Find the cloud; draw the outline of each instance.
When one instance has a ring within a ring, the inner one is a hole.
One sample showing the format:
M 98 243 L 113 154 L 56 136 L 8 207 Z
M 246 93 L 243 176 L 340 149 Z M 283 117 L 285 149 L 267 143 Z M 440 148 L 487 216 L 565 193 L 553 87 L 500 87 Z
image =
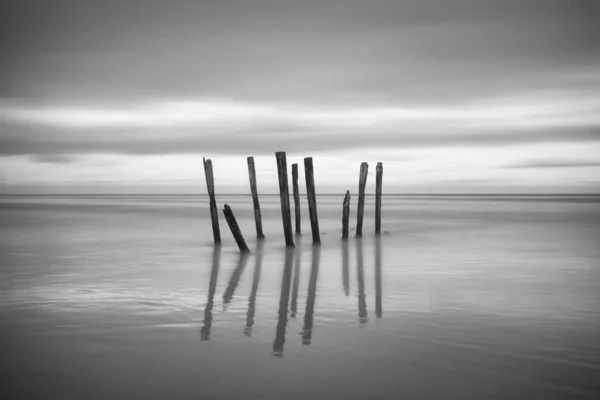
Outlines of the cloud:
M 0 155 L 80 154 L 103 153 L 125 154 L 244 153 L 263 154 L 283 149 L 292 152 L 361 148 L 473 146 L 513 145 L 527 143 L 600 141 L 600 118 L 596 111 L 600 101 L 593 98 L 566 96 L 535 96 L 529 95 L 487 99 L 449 106 L 422 105 L 418 106 L 399 106 L 331 107 L 289 103 L 234 103 L 203 100 L 148 102 L 119 108 L 99 107 L 38 107 L 6 102 L 0 105 L 0 116 L 4 122 L 0 126 Z
M 512 164 L 504 167 L 505 168 L 514 169 L 512 168 L 523 169 L 548 168 L 575 168 L 600 167 L 600 161 L 590 160 L 565 160 L 555 159 L 553 160 L 533 160 L 517 163 Z
M 38 163 L 61 164 L 69 164 L 74 162 L 77 160 L 76 157 L 60 154 L 41 154 L 32 157 L 33 161 Z

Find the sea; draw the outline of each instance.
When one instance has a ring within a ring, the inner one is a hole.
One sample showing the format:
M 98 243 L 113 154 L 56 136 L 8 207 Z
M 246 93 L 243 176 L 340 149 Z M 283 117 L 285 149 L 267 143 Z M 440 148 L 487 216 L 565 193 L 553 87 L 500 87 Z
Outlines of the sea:
M 356 237 L 357 197 L 352 195 L 349 239 L 341 240 L 343 194 L 316 196 L 321 244 L 313 244 L 306 198 L 301 198 L 301 234 L 294 234 L 295 247 L 285 246 L 279 195 L 260 195 L 264 240 L 257 240 L 252 202 L 250 195 L 217 195 L 222 243 L 215 246 L 206 195 L 154 195 L 0 196 L 0 399 L 592 399 L 600 396 L 600 195 L 383 195 L 381 235 L 375 235 L 375 198 L 367 195 L 362 236 Z M 231 207 L 250 251 L 241 254 L 221 211 L 225 203 Z

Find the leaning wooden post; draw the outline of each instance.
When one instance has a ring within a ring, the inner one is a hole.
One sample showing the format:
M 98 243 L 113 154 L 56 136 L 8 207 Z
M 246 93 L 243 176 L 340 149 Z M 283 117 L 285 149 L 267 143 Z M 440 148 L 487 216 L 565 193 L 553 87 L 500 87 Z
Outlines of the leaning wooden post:
M 278 173 L 280 195 L 280 199 L 284 232 L 286 246 L 294 247 L 291 222 L 291 218 L 289 200 L 289 195 L 287 171 L 286 152 L 276 152 L 276 156 Z
M 316 198 L 314 182 L 313 163 L 312 157 L 304 158 L 305 182 L 306 182 L 308 203 L 309 207 L 309 215 L 311 223 L 311 228 L 313 240 L 313 243 L 320 243 L 320 236 L 318 220 Z
M 359 193 L 357 213 L 357 219 L 356 236 L 362 236 L 362 230 L 364 210 L 365 193 L 365 189 L 368 171 L 368 165 L 366 162 L 362 162 L 360 167 L 359 188 Z
M 294 163 L 292 166 L 293 188 L 293 194 L 295 209 L 295 234 L 301 234 L 301 219 L 300 202 L 300 198 L 298 186 L 298 164 Z
M 349 223 L 350 203 L 350 193 L 348 189 L 345 195 L 343 203 L 342 226 L 342 239 L 346 239 L 348 238 L 349 226 L 348 228 Z
M 229 205 L 225 204 L 223 211 L 224 215 L 237 244 L 240 250 L 244 252 L 249 251 L 249 249 L 244 239 L 236 220 L 234 215 Z
M 261 213 L 257 191 L 256 178 L 255 168 L 254 161 L 253 157 L 247 157 L 248 168 L 251 191 L 253 201 L 255 221 L 256 229 L 256 233 L 258 238 L 264 238 L 264 235 L 262 229 Z
M 378 162 L 376 168 L 376 191 L 375 214 L 375 233 L 380 235 L 381 227 L 381 208 L 382 186 L 382 181 L 383 167 L 381 162 Z
M 216 243 L 220 243 L 221 239 L 218 218 L 218 214 L 215 197 L 214 188 L 214 182 L 212 165 L 212 161 L 209 159 L 207 160 L 203 158 L 203 162 L 204 166 L 206 181 L 209 198 L 210 210 L 212 226 L 214 241 Z

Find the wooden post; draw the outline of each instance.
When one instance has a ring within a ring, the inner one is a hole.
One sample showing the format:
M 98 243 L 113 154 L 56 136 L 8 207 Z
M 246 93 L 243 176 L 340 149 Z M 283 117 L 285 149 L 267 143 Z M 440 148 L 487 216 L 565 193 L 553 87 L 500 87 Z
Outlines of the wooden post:
M 357 237 L 362 236 L 362 230 L 364 210 L 365 193 L 365 189 L 368 171 L 368 165 L 366 162 L 362 162 L 360 167 L 359 188 L 359 193 L 357 213 L 357 220 L 356 235 Z
M 277 162 L 281 207 L 284 232 L 286 246 L 294 247 L 293 235 L 292 234 L 291 218 L 289 200 L 289 195 L 287 169 L 286 152 L 276 152 L 276 158 Z
M 342 226 L 342 239 L 347 239 L 348 237 L 349 226 L 350 200 L 350 193 L 348 189 L 345 195 L 343 203 Z
M 292 164 L 293 189 L 293 194 L 295 209 L 295 234 L 301 234 L 301 219 L 300 202 L 300 198 L 298 186 L 298 164 L 294 163 L 296 164 Z
M 313 166 L 313 162 L 312 157 L 308 157 L 304 159 L 305 178 L 307 190 L 307 194 L 309 209 L 309 215 L 311 224 L 311 228 L 313 240 L 313 243 L 320 243 L 320 236 L 318 220 L 316 198 L 314 182 Z
M 254 161 L 253 157 L 247 157 L 248 168 L 251 191 L 253 201 L 255 221 L 257 238 L 264 238 L 264 235 L 262 229 L 261 213 L 257 191 L 256 178 L 255 168 Z
M 229 205 L 225 204 L 223 211 L 224 214 L 231 231 L 240 250 L 244 252 L 249 251 L 249 248 L 248 248 L 241 232 L 234 215 Z
M 214 242 L 219 244 L 221 241 L 220 232 L 218 218 L 218 214 L 215 197 L 214 188 L 214 183 L 212 163 L 210 159 L 207 160 L 203 158 L 204 169 L 205 173 L 207 188 L 208 193 L 209 197 L 210 210 Z
M 378 235 L 381 231 L 381 208 L 382 186 L 382 181 L 383 167 L 381 162 L 378 162 L 376 168 L 376 192 L 375 215 L 375 233 Z

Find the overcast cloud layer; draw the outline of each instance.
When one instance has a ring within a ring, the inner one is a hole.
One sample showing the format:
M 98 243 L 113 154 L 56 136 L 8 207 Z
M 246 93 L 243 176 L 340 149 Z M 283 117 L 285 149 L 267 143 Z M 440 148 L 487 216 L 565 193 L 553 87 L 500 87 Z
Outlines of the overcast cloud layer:
M 240 167 L 223 175 L 235 190 L 246 191 L 245 155 L 255 155 L 264 166 L 265 185 L 271 187 L 272 152 L 285 149 L 292 156 L 315 155 L 323 168 L 350 168 L 348 178 L 323 173 L 316 183 L 332 188 L 341 181 L 354 182 L 360 161 L 386 161 L 386 179 L 394 191 L 537 191 L 598 191 L 600 144 L 600 4 L 593 0 L 565 1 L 546 0 L 474 1 L 461 0 L 317 1 L 56 1 L 24 1 L 8 1 L 0 23 L 0 160 L 2 192 L 80 192 L 98 180 L 93 191 L 120 192 L 124 183 L 146 190 L 196 192 L 202 184 L 201 165 L 187 162 L 204 156 L 242 161 Z M 78 174 L 71 173 L 66 166 L 77 167 Z

